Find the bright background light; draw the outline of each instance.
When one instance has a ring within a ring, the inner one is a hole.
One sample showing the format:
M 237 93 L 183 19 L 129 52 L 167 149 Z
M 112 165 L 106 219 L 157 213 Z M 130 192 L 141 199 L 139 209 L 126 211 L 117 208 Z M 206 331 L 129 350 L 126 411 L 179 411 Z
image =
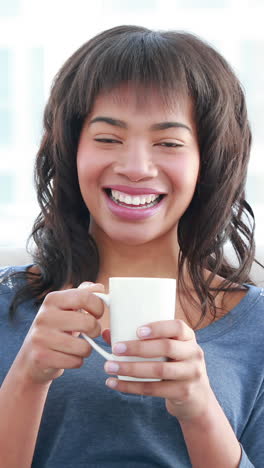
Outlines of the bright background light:
M 247 197 L 255 212 L 257 224 L 256 238 L 258 246 L 264 246 L 264 129 L 264 29 L 263 25 L 264 13 L 264 4 L 263 0 L 130 0 L 77 0 L 73 1 L 59 0 L 0 0 L 0 247 L 24 247 L 34 219 L 38 213 L 38 209 L 32 179 L 34 158 L 40 141 L 44 106 L 49 94 L 50 87 L 54 76 L 67 57 L 91 37 L 102 30 L 121 24 L 135 24 L 157 29 L 177 29 L 195 33 L 216 47 L 231 64 L 242 82 L 246 93 L 250 120 L 253 132 L 253 147 L 247 187 Z

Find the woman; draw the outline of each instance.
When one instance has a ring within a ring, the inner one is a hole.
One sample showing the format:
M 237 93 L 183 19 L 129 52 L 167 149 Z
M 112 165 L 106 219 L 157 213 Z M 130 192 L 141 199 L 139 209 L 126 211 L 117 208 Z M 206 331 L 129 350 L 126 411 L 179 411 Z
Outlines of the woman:
M 81 47 L 58 72 L 45 112 L 43 137 L 36 161 L 35 176 L 41 212 L 33 227 L 32 236 L 36 244 L 33 264 L 3 271 L 1 289 L 1 334 L 0 457 L 1 465 L 9 468 L 46 467 L 176 467 L 260 467 L 264 454 L 262 441 L 264 408 L 263 365 L 264 304 L 262 291 L 251 283 L 249 273 L 254 257 L 254 220 L 252 210 L 243 197 L 251 138 L 243 92 L 236 77 L 224 59 L 208 45 L 188 33 L 156 32 L 136 26 L 120 26 L 99 34 Z M 178 278 L 176 320 L 144 324 L 138 331 L 139 340 L 120 344 L 113 350 L 115 354 L 150 357 L 163 355 L 167 360 L 154 366 L 152 362 L 124 363 L 104 362 L 79 335 L 82 331 L 110 349 L 109 312 L 92 292 L 108 290 L 108 279 L 112 276 L 159 277 Z M 233 268 L 224 257 L 224 245 L 230 241 L 238 257 L 238 266 Z M 115 374 L 162 379 L 158 382 L 117 381 Z M 110 377 L 106 381 L 103 367 Z

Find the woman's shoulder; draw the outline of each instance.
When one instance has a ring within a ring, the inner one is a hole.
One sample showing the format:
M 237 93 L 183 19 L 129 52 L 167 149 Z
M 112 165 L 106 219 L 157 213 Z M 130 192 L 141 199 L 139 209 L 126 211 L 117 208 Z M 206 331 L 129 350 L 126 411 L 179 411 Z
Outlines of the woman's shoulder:
M 25 285 L 27 280 L 25 274 L 28 269 L 31 265 L 20 265 L 18 266 L 6 266 L 0 268 L 0 324 L 2 325 L 9 317 L 10 307 L 17 292 Z M 18 309 L 18 313 L 16 313 L 16 317 L 24 320 L 28 320 L 30 315 L 34 315 L 35 311 L 33 304 L 32 304 L 25 300 Z
M 256 328 L 264 332 L 264 288 L 260 286 L 249 284 L 245 284 L 246 291 L 244 295 L 242 296 L 240 301 L 236 304 L 234 306 L 227 315 L 230 323 L 238 324 L 239 323 L 245 324 L 249 328 Z
M 208 341 L 220 338 L 222 341 L 225 334 L 226 339 L 235 342 L 238 336 L 243 340 L 250 341 L 253 345 L 259 343 L 263 343 L 264 329 L 264 288 L 249 284 L 245 284 L 243 294 L 229 293 L 233 300 L 228 302 L 230 306 L 227 312 L 218 320 L 206 327 L 197 331 L 197 338 L 201 341 Z M 252 338 L 254 335 L 254 341 Z
M 30 265 L 24 265 L 22 266 L 5 266 L 0 268 L 0 295 L 5 294 L 12 293 L 21 283 L 24 274 Z
M 251 283 L 238 284 L 234 283 L 235 284 L 231 284 L 230 290 L 223 291 L 221 299 L 220 308 L 224 311 L 223 316 L 227 315 L 227 321 L 231 316 L 231 321 L 234 322 L 238 321 L 245 315 L 252 318 L 258 315 L 264 326 L 264 289 L 262 286 Z
M 264 325 L 264 288 L 261 286 L 249 284 L 244 285 L 247 289 L 247 293 L 244 300 L 239 305 L 238 303 L 238 308 L 240 308 L 244 310 L 251 311 L 255 315 L 257 310 L 259 314 L 260 318 Z

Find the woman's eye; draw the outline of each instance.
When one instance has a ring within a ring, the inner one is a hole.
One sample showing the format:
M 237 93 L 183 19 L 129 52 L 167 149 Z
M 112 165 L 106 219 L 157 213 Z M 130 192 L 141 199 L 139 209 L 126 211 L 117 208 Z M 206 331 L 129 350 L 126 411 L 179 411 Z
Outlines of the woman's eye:
M 117 140 L 109 138 L 95 138 L 95 141 L 102 143 L 110 144 L 113 143 L 117 143 L 121 144 L 121 142 Z
M 163 146 L 169 148 L 183 147 L 184 145 L 179 143 L 169 142 L 160 142 L 162 143 L 158 143 L 158 145 Z

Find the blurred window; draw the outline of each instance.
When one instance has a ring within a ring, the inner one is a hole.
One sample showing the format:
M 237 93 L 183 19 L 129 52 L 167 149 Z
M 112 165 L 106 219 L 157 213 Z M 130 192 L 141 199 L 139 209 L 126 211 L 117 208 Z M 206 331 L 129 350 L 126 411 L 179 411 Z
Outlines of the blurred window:
M 15 178 L 13 173 L 0 173 L 0 205 L 3 204 L 9 204 L 14 202 L 15 200 L 14 185 L 15 187 Z
M 155 9 L 158 4 L 158 0 L 110 0 L 112 1 L 107 0 L 103 0 L 103 8 L 118 12 L 123 11 L 127 11 L 125 12 L 131 11 L 135 12 L 136 11 L 140 11 L 148 9 Z
M 12 96 L 11 83 L 12 83 L 11 76 L 11 51 L 6 48 L 0 48 L 0 145 L 10 145 L 12 138 L 12 123 L 11 100 Z
M 43 48 L 34 48 L 30 50 L 30 57 L 28 74 L 29 90 L 30 95 L 29 100 L 31 110 L 32 130 L 33 134 L 34 142 L 38 143 L 42 128 L 43 112 L 45 98 L 44 95 L 44 52 Z
M 21 2 L 20 0 L 0 0 L 0 16 L 11 16 L 19 14 L 20 10 Z

